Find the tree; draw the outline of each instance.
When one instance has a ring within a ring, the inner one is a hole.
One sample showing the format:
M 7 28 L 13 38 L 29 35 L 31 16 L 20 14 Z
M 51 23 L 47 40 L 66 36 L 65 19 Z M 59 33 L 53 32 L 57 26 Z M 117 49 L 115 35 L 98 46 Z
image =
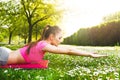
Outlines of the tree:
M 0 27 L 0 42 L 2 42 L 6 36 L 5 35 L 5 29 L 2 27 Z
M 120 11 L 114 13 L 107 15 L 109 16 L 106 16 L 103 18 L 104 22 L 109 22 L 116 21 L 120 21 Z
M 53 4 L 45 3 L 44 0 L 21 0 L 21 3 L 23 7 L 24 16 L 26 17 L 28 24 L 29 29 L 28 34 L 28 43 L 32 41 L 32 37 L 33 27 L 38 23 L 45 20 L 49 19 L 49 18 L 57 15 L 61 12 L 57 12 L 54 5 Z
M 9 39 L 8 44 L 11 44 L 11 38 L 12 40 L 13 31 L 14 33 L 17 27 L 18 27 L 20 23 L 19 24 L 20 18 L 19 20 L 20 15 L 19 17 L 19 11 L 20 7 L 18 3 L 17 5 L 15 2 L 15 0 L 11 0 L 13 1 L 3 2 L 1 2 L 1 6 L 0 11 L 1 11 L 0 15 L 1 15 L 0 19 L 3 20 L 2 25 L 6 25 L 7 26 L 7 30 L 9 35 Z
M 16 0 L 10 0 L 7 2 L 0 2 L 0 12 L 1 10 L 0 17 L 0 25 L 7 25 L 8 27 L 6 28 L 9 35 L 9 42 L 8 42 L 10 45 L 12 37 L 15 34 L 13 33 L 17 34 L 14 36 L 18 36 L 18 35 L 22 38 L 24 38 L 25 42 L 25 44 L 28 37 L 28 42 L 31 42 L 33 33 L 32 34 L 33 30 L 33 29 L 37 31 L 36 32 L 34 31 L 36 34 L 36 40 L 38 35 L 38 32 L 42 32 L 41 31 L 45 25 L 47 23 L 53 24 L 57 22 L 60 18 L 60 15 L 59 15 L 61 11 L 57 11 L 55 8 L 54 4 L 46 3 L 45 4 L 44 0 L 20 0 L 20 2 L 16 2 Z M 21 30 L 22 32 L 22 33 L 20 32 Z M 47 2 L 49 2 L 48 0 Z M 38 31 L 39 29 L 40 31 Z
M 20 27 L 16 29 L 18 30 L 16 30 L 17 32 L 17 36 L 18 34 L 19 38 L 23 38 L 24 40 L 24 44 L 28 43 L 27 42 L 28 34 L 28 24 L 26 24 L 26 23 L 24 20 L 20 22 L 24 25 L 18 26 Z

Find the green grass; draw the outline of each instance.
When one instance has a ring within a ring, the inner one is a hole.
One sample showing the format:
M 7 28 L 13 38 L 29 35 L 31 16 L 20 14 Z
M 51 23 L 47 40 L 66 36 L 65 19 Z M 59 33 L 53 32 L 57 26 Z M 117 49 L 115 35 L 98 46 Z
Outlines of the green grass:
M 5 80 L 119 80 L 120 78 L 120 47 L 114 46 L 116 47 L 89 47 L 91 46 L 86 47 L 76 46 L 72 46 L 79 49 L 89 51 L 94 51 L 101 54 L 105 54 L 109 55 L 108 57 L 104 58 L 92 58 L 88 57 L 76 56 L 63 55 L 47 53 L 44 58 L 50 60 L 49 67 L 50 68 L 44 69 L 0 69 L 0 79 Z M 15 49 L 14 46 L 10 46 L 10 48 Z M 16 47 L 19 48 L 19 47 L 20 46 Z

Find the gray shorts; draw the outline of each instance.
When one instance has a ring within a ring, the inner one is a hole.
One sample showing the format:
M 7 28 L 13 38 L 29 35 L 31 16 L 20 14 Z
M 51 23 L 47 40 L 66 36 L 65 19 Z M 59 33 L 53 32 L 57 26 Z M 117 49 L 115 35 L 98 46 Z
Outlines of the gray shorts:
M 8 61 L 9 53 L 12 51 L 8 48 L 4 47 L 0 47 L 0 66 L 6 65 L 7 63 L 7 59 Z

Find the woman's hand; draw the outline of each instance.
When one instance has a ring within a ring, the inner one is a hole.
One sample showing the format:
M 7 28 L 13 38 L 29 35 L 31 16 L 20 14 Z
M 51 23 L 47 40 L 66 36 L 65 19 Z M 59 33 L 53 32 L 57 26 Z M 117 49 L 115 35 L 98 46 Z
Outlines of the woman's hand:
M 98 54 L 94 53 L 91 53 L 91 57 L 97 58 L 102 57 L 107 57 L 107 55 Z

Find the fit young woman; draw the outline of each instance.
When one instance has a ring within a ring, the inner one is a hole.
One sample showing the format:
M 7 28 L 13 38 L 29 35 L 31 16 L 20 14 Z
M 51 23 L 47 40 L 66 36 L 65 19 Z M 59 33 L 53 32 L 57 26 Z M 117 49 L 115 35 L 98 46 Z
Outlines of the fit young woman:
M 96 57 L 94 58 L 100 57 L 104 57 L 107 55 L 96 54 L 89 52 L 82 51 L 77 49 L 62 47 L 57 46 L 61 43 L 59 42 L 62 42 L 62 33 L 61 29 L 57 26 L 53 26 L 47 25 L 43 31 L 43 33 L 41 39 L 35 42 L 31 42 L 33 43 L 28 44 L 21 48 L 15 51 L 11 51 L 10 49 L 4 47 L 0 47 L 0 65 L 13 64 L 29 63 L 37 63 L 42 60 L 43 60 L 43 59 L 45 52 L 48 52 L 58 54 L 65 54 L 72 55 L 83 56 Z

